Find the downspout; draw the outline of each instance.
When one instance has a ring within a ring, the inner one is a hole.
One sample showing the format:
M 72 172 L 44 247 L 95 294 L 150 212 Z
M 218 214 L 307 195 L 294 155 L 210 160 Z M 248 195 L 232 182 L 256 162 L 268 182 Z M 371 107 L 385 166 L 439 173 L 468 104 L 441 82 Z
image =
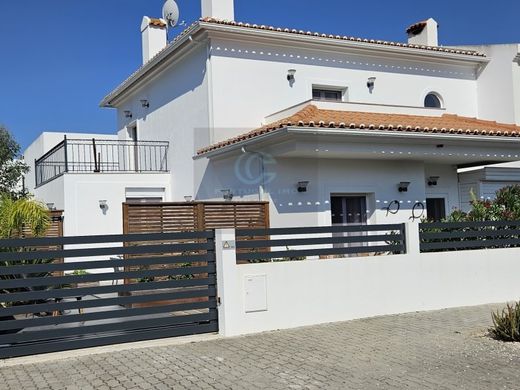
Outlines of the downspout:
M 212 64 L 212 60 L 211 39 L 208 38 L 206 50 L 207 62 L 207 73 L 208 81 L 207 79 L 208 97 L 208 128 L 209 144 L 215 143 L 214 124 L 214 116 L 213 114 L 214 110 L 214 106 L 213 102 L 214 98 L 213 93 L 213 79 Z
M 241 150 L 243 154 L 247 154 L 248 153 L 258 155 L 260 158 L 260 166 L 261 182 L 258 191 L 259 197 L 259 201 L 264 201 L 265 189 L 265 171 L 264 158 L 263 154 L 259 152 L 249 151 L 244 147 L 242 147 Z

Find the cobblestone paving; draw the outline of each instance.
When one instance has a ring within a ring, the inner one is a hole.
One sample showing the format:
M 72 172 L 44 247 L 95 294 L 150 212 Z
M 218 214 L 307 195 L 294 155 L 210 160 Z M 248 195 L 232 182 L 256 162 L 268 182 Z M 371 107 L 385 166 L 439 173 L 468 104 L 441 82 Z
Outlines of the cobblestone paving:
M 317 326 L 236 338 L 215 340 L 168 347 L 146 348 L 94 355 L 34 364 L 0 368 L 0 388 L 12 390 L 29 389 L 244 389 L 469 389 L 520 389 L 520 345 L 501 343 L 485 337 L 485 332 L 490 323 L 490 313 L 493 305 L 431 312 L 390 316 Z

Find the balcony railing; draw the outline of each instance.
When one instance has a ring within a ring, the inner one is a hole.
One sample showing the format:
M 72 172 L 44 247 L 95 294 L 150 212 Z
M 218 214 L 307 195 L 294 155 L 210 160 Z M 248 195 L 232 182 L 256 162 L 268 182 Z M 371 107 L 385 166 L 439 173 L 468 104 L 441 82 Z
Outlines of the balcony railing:
M 131 173 L 168 172 L 168 163 L 167 158 L 169 143 L 164 141 L 101 140 L 97 139 L 69 139 L 65 137 L 63 141 L 58 144 L 35 162 L 36 187 L 44 184 L 65 173 Z

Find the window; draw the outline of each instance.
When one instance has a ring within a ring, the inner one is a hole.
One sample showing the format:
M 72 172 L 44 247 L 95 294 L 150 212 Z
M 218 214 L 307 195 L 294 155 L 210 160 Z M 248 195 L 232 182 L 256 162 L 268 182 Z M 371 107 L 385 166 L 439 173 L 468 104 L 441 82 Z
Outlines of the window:
M 424 107 L 429 108 L 442 108 L 442 104 L 441 99 L 437 95 L 433 93 L 430 93 L 426 95 L 424 102 Z
M 313 88 L 312 92 L 313 96 L 313 100 L 332 101 L 337 101 L 341 102 L 342 100 L 342 96 L 343 94 L 341 90 L 323 89 L 317 88 Z
M 436 222 L 440 221 L 446 217 L 445 204 L 445 198 L 427 198 L 426 201 L 427 219 Z
M 132 197 L 128 198 L 127 196 L 126 201 L 128 203 L 133 203 L 131 204 L 140 203 L 155 203 L 162 202 L 164 198 L 160 197 Z

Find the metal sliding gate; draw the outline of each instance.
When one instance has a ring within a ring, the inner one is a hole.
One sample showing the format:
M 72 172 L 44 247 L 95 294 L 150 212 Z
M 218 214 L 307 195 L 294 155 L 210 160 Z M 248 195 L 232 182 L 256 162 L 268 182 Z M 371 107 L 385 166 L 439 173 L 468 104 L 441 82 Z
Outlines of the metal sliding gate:
M 0 358 L 12 357 L 135 341 L 218 331 L 217 318 L 214 231 L 197 232 L 49 238 L 35 238 L 0 240 Z

